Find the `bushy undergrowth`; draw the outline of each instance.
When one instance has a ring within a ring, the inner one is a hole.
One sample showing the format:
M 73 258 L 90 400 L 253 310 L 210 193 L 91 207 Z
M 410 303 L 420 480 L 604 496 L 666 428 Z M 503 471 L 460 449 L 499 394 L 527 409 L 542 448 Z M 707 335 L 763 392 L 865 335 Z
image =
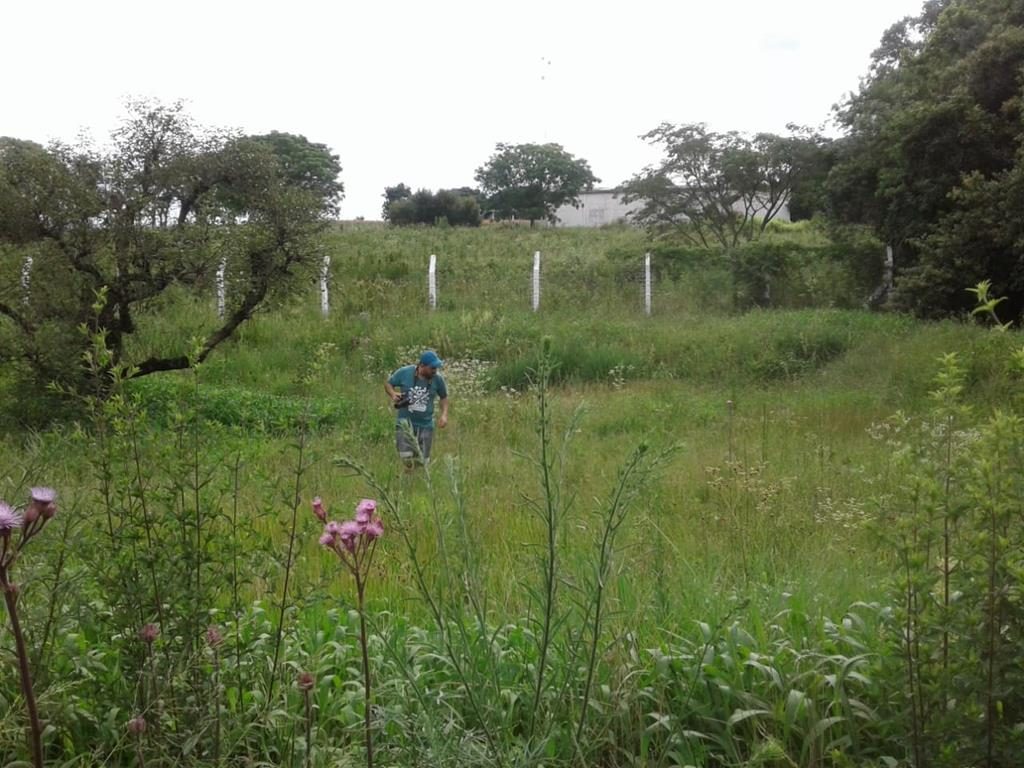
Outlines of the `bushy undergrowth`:
M 926 326 L 893 316 L 834 310 L 721 314 L 657 311 L 651 319 L 612 301 L 584 311 L 577 295 L 532 314 L 498 290 L 495 304 L 395 311 L 416 290 L 409 239 L 395 236 L 396 259 L 374 266 L 372 246 L 391 232 L 367 234 L 364 269 L 393 268 L 392 278 L 351 273 L 343 310 L 323 320 L 316 306 L 282 306 L 248 326 L 231 345 L 186 376 L 111 380 L 107 398 L 76 401 L 72 421 L 4 443 L 0 498 L 20 496 L 36 477 L 61 489 L 60 512 L 18 561 L 19 601 L 39 702 L 48 764 L 64 766 L 340 766 L 364 764 L 367 720 L 379 765 L 741 767 L 1015 766 L 1024 715 L 1020 699 L 1021 455 L 1019 336 L 949 323 Z M 430 474 L 407 478 L 394 473 L 392 412 L 378 397 L 383 377 L 428 344 L 449 357 L 454 417 Z M 321 529 L 308 504 L 320 492 L 339 506 L 374 495 L 384 524 L 363 605 L 316 542 Z M 0 663 L 0 764 L 26 765 L 24 703 L 15 666 Z M 182 296 L 147 317 L 138 343 L 156 348 L 200 327 L 210 307 L 194 297 Z M 522 233 L 513 236 L 515 248 L 560 241 L 585 265 L 585 235 Z M 469 250 L 476 241 L 443 231 L 415 234 Z M 611 260 L 595 267 L 592 299 L 610 287 Z M 101 338 L 87 364 L 105 371 Z M 368 623 L 366 665 L 361 657 L 361 619 Z M 634 232 L 614 230 L 620 246 L 632 247 Z M 655 450 L 681 441 L 684 449 L 667 457 Z M 369 712 L 364 671 L 374 674 Z
M 279 434 L 293 434 L 303 426 L 312 429 L 336 428 L 350 419 L 352 412 L 350 405 L 340 398 L 299 397 L 294 395 L 278 395 L 254 391 L 238 387 L 208 385 L 197 389 L 190 374 L 182 374 L 136 379 L 126 385 L 126 391 L 137 398 L 139 407 L 157 424 L 164 427 L 172 426 L 179 402 L 191 398 L 197 417 L 208 423 L 249 432 L 267 432 Z
M 729 424 L 722 465 L 709 468 L 699 500 L 705 553 L 718 552 L 722 594 L 709 614 L 685 614 L 667 591 L 689 587 L 662 579 L 641 599 L 631 576 L 644 565 L 663 570 L 675 544 L 659 535 L 657 455 L 641 447 L 606 484 L 577 494 L 570 446 L 585 423 L 550 402 L 558 347 L 548 344 L 527 393 L 535 398 L 537 431 L 519 488 L 533 520 L 510 545 L 526 565 L 511 590 L 496 590 L 459 461 L 434 468 L 420 493 L 345 458 L 354 492 L 376 495 L 386 532 L 369 578 L 367 659 L 375 680 L 370 720 L 379 765 L 798 766 L 1013 765 L 1020 719 L 1014 644 L 999 628 L 1018 624 L 1020 485 L 1011 479 L 1024 442 L 1017 415 L 972 416 L 962 404 L 968 379 L 956 360 L 947 360 L 935 394 L 936 412 L 914 429 L 905 417 L 877 425 L 876 437 L 892 443 L 898 463 L 873 479 L 874 495 L 844 503 L 823 486 L 807 520 L 789 482 L 746 458 L 751 434 Z M 328 456 L 309 439 L 311 407 L 299 412 L 294 442 L 266 476 L 250 467 L 254 448 L 244 435 L 204 415 L 205 368 L 185 387 L 175 388 L 157 422 L 139 392 L 116 383 L 112 399 L 88 402 L 89 421 L 76 431 L 52 434 L 23 453 L 25 475 L 39 473 L 47 450 L 87 455 L 82 477 L 65 476 L 66 500 L 42 547 L 25 560 L 22 597 L 51 765 L 355 765 L 362 762 L 365 708 L 359 645 L 360 612 L 350 589 L 325 578 L 327 563 L 316 553 L 316 520 L 307 508 Z M 882 534 L 879 558 L 894 565 L 891 598 L 857 602 L 830 617 L 773 582 L 806 541 L 829 529 L 861 528 L 873 518 Z M 15 760 L 26 757 L 14 671 L 6 664 L 0 673 L 1 750 Z M 323 349 L 299 384 L 295 401 L 310 405 L 328 359 Z M 636 622 L 637 610 L 658 616 L 655 622 Z M 4 492 L 24 482 L 11 470 Z

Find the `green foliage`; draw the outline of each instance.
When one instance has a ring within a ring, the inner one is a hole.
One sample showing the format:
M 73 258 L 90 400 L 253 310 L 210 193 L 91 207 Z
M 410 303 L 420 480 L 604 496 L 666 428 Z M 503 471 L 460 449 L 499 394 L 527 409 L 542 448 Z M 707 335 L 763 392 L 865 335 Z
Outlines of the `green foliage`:
M 138 404 L 150 420 L 164 427 L 172 426 L 180 402 L 191 398 L 198 418 L 207 423 L 247 433 L 292 434 L 304 424 L 315 430 L 336 428 L 345 424 L 351 415 L 351 407 L 340 398 L 311 398 L 263 393 L 237 387 L 208 385 L 193 393 L 194 384 L 189 377 L 168 375 L 135 380 L 126 385 L 126 391 L 138 398 Z
M 1002 332 L 1009 330 L 1013 323 L 1001 323 L 996 308 L 1005 301 L 1005 297 L 991 297 L 992 283 L 988 280 L 983 280 L 967 291 L 975 296 L 977 304 L 971 315 L 984 317 L 993 323 L 993 327 Z
M 344 186 L 338 179 L 342 170 L 338 157 L 324 144 L 311 142 L 304 136 L 273 131 L 268 134 L 250 136 L 246 139 L 268 146 L 277 160 L 281 175 L 287 184 L 311 192 L 325 202 L 328 212 L 337 215 L 338 204 L 344 192 Z
M 446 224 L 452 226 L 479 226 L 481 221 L 480 211 L 476 195 L 471 192 L 440 190 L 436 193 L 423 189 L 401 198 L 391 199 L 388 194 L 397 194 L 393 188 L 386 190 L 385 195 L 388 199 L 386 203 L 385 219 L 394 225 L 403 226 L 415 224 Z M 405 185 L 399 185 L 398 190 L 402 189 Z
M 823 174 L 825 139 L 809 131 L 791 128 L 795 135 L 784 137 L 771 134 L 759 134 L 751 138 L 735 132 L 719 133 L 709 131 L 704 124 L 673 125 L 665 123 L 643 136 L 648 143 L 662 148 L 665 156 L 661 163 L 638 174 L 625 186 L 624 201 L 642 203 L 635 220 L 655 233 L 672 232 L 691 244 L 707 248 L 714 244 L 728 250 L 760 236 L 787 204 L 796 185 Z
M 147 764 L 212 766 L 219 729 L 223 763 L 330 766 L 360 763 L 363 710 L 357 613 L 317 546 L 313 516 L 290 517 L 316 492 L 345 506 L 366 494 L 391 499 L 371 588 L 370 663 L 375 672 L 374 729 L 380 765 L 796 765 L 802 767 L 906 764 L 912 727 L 904 712 L 903 600 L 887 599 L 884 576 L 897 572 L 898 551 L 879 547 L 863 530 L 872 494 L 884 498 L 880 529 L 901 536 L 912 513 L 902 505 L 914 483 L 890 445 L 868 441 L 864 429 L 898 402 L 920 411 L 938 349 L 962 350 L 961 373 L 947 372 L 935 409 L 999 402 L 1015 335 L 950 323 L 930 326 L 891 316 L 844 312 L 752 312 L 740 317 L 639 317 L 603 311 L 581 319 L 578 307 L 559 314 L 406 311 L 407 323 L 354 314 L 327 321 L 311 311 L 283 310 L 256 319 L 230 348 L 194 373 L 116 383 L 112 399 L 90 402 L 78 430 L 53 429 L 5 453 L 0 496 L 27 474 L 52 473 L 65 501 L 51 547 L 26 560 L 25 625 L 43 647 L 39 688 L 50 761 L 129 766 L 137 759 L 124 723 L 141 713 L 149 724 L 141 745 Z M 425 337 L 443 341 L 451 364 L 483 348 L 503 364 L 548 356 L 549 486 L 559 499 L 553 529 L 547 523 L 540 465 L 536 398 L 475 389 L 453 377 L 454 415 L 430 479 L 394 477 L 393 421 L 379 394 L 381 377 L 402 357 L 402 347 Z M 976 542 L 955 551 L 965 561 L 963 624 L 950 624 L 966 672 L 957 681 L 957 756 L 984 756 L 984 688 L 978 688 L 988 657 L 967 643 L 990 627 L 985 550 Z M 652 444 L 686 441 L 667 471 L 633 476 L 619 466 L 644 437 Z M 916 444 L 943 486 L 945 434 L 970 434 L 977 422 L 957 409 L 954 433 L 930 427 Z M 1008 682 L 999 692 L 1005 725 L 1016 715 L 1015 648 L 998 636 L 993 668 Z M 331 469 L 324 458 L 340 451 L 356 453 L 379 488 Z M 580 349 L 611 349 L 588 376 L 559 374 Z M 22 757 L 23 723 L 11 715 L 0 729 L 0 754 Z M 997 571 L 999 607 L 1012 619 L 1017 581 L 1011 568 Z M 990 474 L 957 475 L 956 497 L 982 499 Z M 320 409 L 337 402 L 346 416 L 298 440 Z M 165 616 L 151 653 L 137 637 L 138 626 L 157 617 L 158 603 Z M 296 674 L 313 673 L 310 738 Z M 9 664 L 0 666 L 0 700 L 8 711 L 17 695 Z M 941 642 L 940 612 L 929 602 L 922 642 Z M 960 536 L 987 530 L 980 515 L 960 518 Z M 202 638 L 211 623 L 225 636 L 216 657 Z M 932 567 L 917 594 L 942 595 Z M 1018 543 L 1000 549 L 1000 562 L 1014 566 Z M 1012 734 L 1000 725 L 996 749 L 1012 748 Z M 547 650 L 542 660 L 545 605 L 551 605 Z M 931 527 L 933 558 L 941 549 L 941 528 Z M 95 367 L 103 369 L 107 355 L 97 340 Z M 584 419 L 574 418 L 579 398 L 589 403 Z M 296 474 L 295 447 L 307 449 Z
M 61 489 L 61 511 L 43 546 L 26 558 L 20 606 L 35 651 L 48 757 L 53 764 L 135 766 L 140 752 L 150 765 L 338 766 L 360 764 L 366 711 L 351 585 L 337 580 L 307 503 L 317 493 L 345 508 L 365 495 L 379 496 L 386 530 L 370 576 L 368 657 L 375 674 L 372 720 L 379 764 L 457 766 L 784 766 L 804 768 L 919 765 L 1012 765 L 1020 718 L 1020 552 L 1021 360 L 1018 333 L 951 321 L 927 324 L 896 315 L 821 309 L 728 314 L 729 268 L 707 265 L 707 251 L 661 243 L 655 248 L 656 313 L 649 318 L 621 296 L 633 290 L 644 235 L 625 227 L 598 232 L 364 227 L 333 231 L 324 241 L 345 275 L 332 316 L 323 319 L 311 285 L 306 301 L 272 304 L 195 371 L 125 381 L 100 333 L 90 335 L 87 363 L 109 398 L 87 398 L 70 420 L 33 432 L 9 428 L 0 449 L 0 497 L 9 498 L 39 477 Z M 432 473 L 405 478 L 394 459 L 394 415 L 379 392 L 385 375 L 427 344 L 448 358 L 454 421 L 438 439 Z M 856 261 L 877 252 L 876 244 L 829 241 L 815 224 L 771 225 L 761 241 L 744 249 L 753 277 L 772 264 L 772 301 L 797 303 L 795 275 L 842 274 L 855 285 Z M 129 354 L 155 354 L 192 337 L 212 310 L 209 297 L 175 289 L 139 315 Z M 0 664 L 0 752 L 9 762 L 24 759 L 24 726 L 12 664 Z M 540 313 L 530 312 L 524 286 L 533 249 L 542 250 L 551 284 Z M 441 291 L 452 304 L 431 313 L 419 299 L 429 252 L 441 253 Z M 326 458 L 342 452 L 358 458 L 360 476 L 337 471 Z M 655 472 L 653 447 L 681 443 L 666 471 Z M 160 621 L 161 635 L 150 649 L 136 634 L 149 621 Z M 975 296 L 998 314 L 1003 307 L 987 284 Z M 124 727 L 139 714 L 149 726 L 138 741 Z M 543 425 L 538 419 L 538 376 L 546 371 Z M 203 638 L 212 623 L 225 638 L 215 651 Z M 314 675 L 308 700 L 295 682 L 300 671 Z M 938 381 L 934 358 L 951 349 Z
M 560 145 L 555 143 L 514 145 L 499 143 L 490 159 L 476 171 L 475 179 L 488 197 L 487 206 L 495 212 L 497 218 L 516 218 L 529 220 L 531 224 L 538 220 L 556 221 L 555 212 L 562 205 L 578 205 L 580 193 L 591 190 L 600 179 L 594 176 L 587 161 L 573 156 Z
M 1010 640 L 1024 622 L 1019 599 L 1024 562 L 1021 556 L 1024 532 L 1019 516 L 1009 511 L 1019 507 L 1024 489 L 1017 480 L 1024 449 L 1024 429 L 1019 415 L 1002 409 L 976 420 L 963 402 L 967 379 L 956 355 L 945 356 L 933 395 L 934 409 L 923 419 L 894 418 L 878 433 L 892 447 L 897 471 L 904 479 L 895 495 L 882 501 L 879 532 L 900 566 L 892 585 L 903 630 L 893 641 L 904 668 L 891 672 L 896 680 L 902 671 L 906 721 L 915 766 L 985 765 L 993 768 L 1015 765 L 1023 745 L 1019 723 L 1024 711 L 1020 685 L 1021 654 L 1019 645 Z
M 384 202 L 382 205 L 382 219 L 386 221 L 390 220 L 390 209 L 392 204 L 401 201 L 406 200 L 412 196 L 412 189 L 403 183 L 399 183 L 398 185 L 386 187 L 383 194 Z
M 138 358 L 125 355 L 128 339 L 138 331 L 138 318 L 173 285 L 208 288 L 220 263 L 226 264 L 232 299 L 224 318 L 203 329 L 204 341 L 194 358 L 201 361 L 236 331 L 269 298 L 286 291 L 317 256 L 317 236 L 341 194 L 336 158 L 323 147 L 284 133 L 249 138 L 203 131 L 192 123 L 179 104 L 167 106 L 142 102 L 130 105 L 124 124 L 113 133 L 111 150 L 100 153 L 85 145 L 75 148 L 56 145 L 46 149 L 30 143 L 6 139 L 0 142 L 0 248 L 4 248 L 4 270 L 12 277 L 31 256 L 30 295 L 24 297 L 20 278 L 0 282 L 0 314 L 15 339 L 2 348 L 6 359 L 19 358 L 43 385 L 56 381 L 79 389 L 94 385 L 79 362 L 87 342 L 81 331 L 105 333 L 113 365 L 131 367 L 133 376 L 186 367 L 193 361 L 181 344 L 167 354 Z
M 577 322 L 553 334 L 552 356 L 557 364 L 551 375 L 556 383 L 610 382 L 620 375 L 630 379 L 663 379 L 717 382 L 721 385 L 749 383 L 767 384 L 778 381 L 789 381 L 817 371 L 846 352 L 854 342 L 854 326 L 847 323 L 851 318 L 838 313 L 832 315 L 795 313 L 782 317 L 765 314 L 747 316 L 742 320 L 716 320 L 712 323 L 695 322 L 684 327 L 673 326 L 665 329 L 653 348 L 633 334 L 645 332 L 633 327 L 612 328 Z M 540 363 L 535 353 L 524 350 L 511 360 L 499 363 L 491 377 L 492 386 L 522 389 Z M 586 342 L 598 334 L 605 340 L 599 347 Z
M 974 2 L 928 2 L 919 16 L 900 21 L 887 32 L 873 58 L 872 70 L 862 86 L 838 111 L 849 136 L 839 144 L 838 161 L 828 181 L 832 209 L 838 219 L 872 225 L 882 240 L 895 246 L 900 276 L 894 302 L 927 317 L 969 310 L 970 302 L 962 286 L 990 277 L 999 292 L 1008 296 L 1011 315 L 1016 318 L 1024 304 L 1018 266 L 1020 254 L 1019 212 L 1021 200 L 1021 95 L 1024 84 L 1024 9 L 1018 1 L 978 0 Z
M 826 165 L 826 139 L 805 129 L 787 137 L 761 133 L 751 138 L 735 132 L 721 134 L 709 131 L 704 124 L 671 125 L 666 122 L 642 138 L 663 149 L 665 157 L 658 166 L 645 169 L 625 186 L 624 201 L 641 203 L 634 221 L 646 227 L 651 236 L 670 236 L 697 248 L 714 249 L 715 255 L 725 255 L 732 275 L 732 306 L 737 309 L 743 304 L 743 286 L 757 294 L 752 303 L 770 304 L 769 282 L 783 271 L 782 260 L 763 253 L 755 269 L 737 250 L 740 245 L 760 238 L 788 203 L 797 184 L 803 183 L 808 190 L 816 178 L 821 179 Z

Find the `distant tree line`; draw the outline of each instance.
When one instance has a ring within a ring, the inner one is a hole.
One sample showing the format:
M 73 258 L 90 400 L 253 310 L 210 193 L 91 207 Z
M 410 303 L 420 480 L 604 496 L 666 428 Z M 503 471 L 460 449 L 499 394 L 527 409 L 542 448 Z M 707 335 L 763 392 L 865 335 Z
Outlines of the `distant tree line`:
M 492 157 L 476 171 L 475 179 L 479 185 L 479 189 L 465 188 L 438 191 L 420 190 L 414 193 L 404 183 L 385 188 L 382 214 L 385 220 L 397 225 L 446 223 L 452 225 L 479 226 L 484 210 L 488 218 L 528 220 L 531 225 L 541 220 L 553 223 L 557 220 L 555 213 L 562 204 L 579 205 L 579 194 L 591 190 L 597 181 L 587 162 L 568 153 L 560 144 L 498 144 Z
M 476 190 L 465 188 L 433 192 L 427 189 L 420 189 L 414 193 L 406 184 L 399 184 L 385 189 L 382 213 L 384 220 L 399 226 L 419 224 L 444 224 L 454 226 L 479 226 L 481 222 L 481 211 L 479 201 L 480 193 Z

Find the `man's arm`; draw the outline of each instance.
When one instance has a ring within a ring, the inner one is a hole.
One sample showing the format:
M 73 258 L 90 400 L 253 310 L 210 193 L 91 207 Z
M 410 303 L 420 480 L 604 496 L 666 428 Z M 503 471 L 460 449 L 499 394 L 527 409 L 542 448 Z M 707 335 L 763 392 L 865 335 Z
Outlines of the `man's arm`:
M 448 415 L 449 401 L 447 397 L 439 398 L 440 412 L 437 423 L 437 424 L 440 429 L 444 429 L 447 425 L 448 421 Z
M 402 395 L 394 388 L 389 380 L 385 382 L 385 390 L 389 398 L 392 402 L 396 402 Z

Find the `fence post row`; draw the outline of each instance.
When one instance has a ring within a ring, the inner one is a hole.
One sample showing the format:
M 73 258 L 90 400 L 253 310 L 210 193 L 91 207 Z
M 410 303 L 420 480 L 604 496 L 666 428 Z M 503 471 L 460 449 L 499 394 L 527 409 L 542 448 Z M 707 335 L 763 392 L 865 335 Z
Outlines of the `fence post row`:
M 331 258 L 329 254 L 325 254 L 320 267 L 319 281 L 322 315 L 328 318 L 330 311 L 330 276 Z M 218 317 L 223 319 L 226 313 L 226 278 L 227 258 L 220 261 L 215 280 Z M 537 313 L 540 307 L 541 287 L 541 252 L 535 250 L 532 273 L 532 310 Z M 653 281 L 651 263 L 651 255 L 648 251 L 644 258 L 644 311 L 649 317 L 652 313 L 652 293 Z M 436 253 L 429 256 L 428 277 L 428 302 L 430 310 L 437 310 L 437 278 L 436 274 L 437 258 Z M 24 259 L 21 274 L 21 284 L 23 295 L 23 301 L 27 304 L 29 300 L 32 264 L 32 256 Z
M 649 252 L 645 254 L 645 262 L 644 266 L 645 272 L 645 285 L 644 292 L 645 314 L 650 316 L 652 312 L 652 286 L 651 263 L 651 255 Z
M 541 280 L 540 274 L 541 266 L 541 251 L 536 251 L 534 255 L 534 261 L 532 277 L 532 308 L 535 313 L 539 310 L 540 302 Z
M 436 255 L 431 254 L 429 258 L 428 277 L 428 294 L 429 308 L 435 311 L 437 304 L 436 262 Z

